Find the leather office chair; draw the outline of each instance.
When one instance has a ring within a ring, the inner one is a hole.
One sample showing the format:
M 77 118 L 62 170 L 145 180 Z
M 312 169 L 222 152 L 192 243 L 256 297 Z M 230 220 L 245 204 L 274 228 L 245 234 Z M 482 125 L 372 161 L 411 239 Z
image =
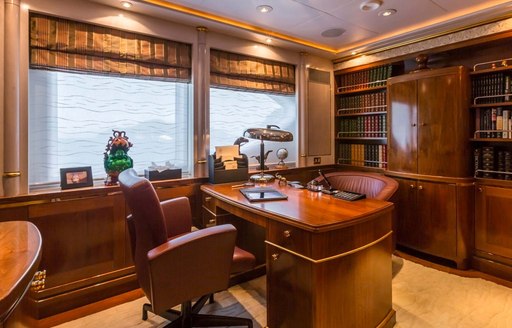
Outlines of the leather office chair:
M 244 318 L 199 314 L 200 310 L 212 293 L 227 289 L 233 265 L 236 234 L 236 229 L 230 224 L 216 226 L 191 232 L 192 221 L 188 198 L 182 197 L 160 202 L 154 188 L 148 180 L 137 175 L 134 169 L 128 169 L 119 174 L 119 183 L 131 212 L 127 219 L 133 258 L 137 276 L 140 286 L 151 303 L 143 305 L 143 320 L 147 320 L 147 310 L 172 321 L 167 327 L 192 327 L 243 326 L 252 327 L 252 320 Z M 242 269 L 252 261 L 244 256 L 250 254 L 240 249 L 242 261 L 236 269 Z M 181 304 L 181 312 L 170 308 Z M 193 306 L 191 300 L 198 299 Z
M 388 200 L 391 198 L 398 188 L 398 182 L 391 178 L 377 173 L 353 171 L 339 171 L 335 172 L 327 173 L 325 175 L 328 181 L 334 189 L 356 192 L 366 194 L 366 197 L 381 200 Z M 314 179 L 322 184 L 324 179 L 321 176 Z

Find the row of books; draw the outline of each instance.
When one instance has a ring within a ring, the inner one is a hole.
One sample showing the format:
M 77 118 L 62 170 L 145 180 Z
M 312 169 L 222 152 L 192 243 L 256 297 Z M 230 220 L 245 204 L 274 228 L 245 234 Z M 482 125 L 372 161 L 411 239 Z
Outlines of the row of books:
M 474 159 L 475 177 L 480 177 L 484 178 L 508 180 L 512 180 L 512 151 L 491 146 L 487 147 L 476 148 L 474 151 Z
M 489 138 L 512 139 L 512 109 L 504 109 L 500 106 L 495 108 L 475 108 L 475 131 L 476 129 L 475 137 L 480 138 Z
M 386 92 L 375 92 L 373 93 L 368 93 L 349 96 L 339 97 L 338 110 L 338 115 L 343 114 L 350 114 L 368 112 L 380 112 L 386 110 Z
M 387 119 L 385 114 L 376 114 L 378 115 L 373 115 L 353 117 L 349 117 L 340 119 L 340 129 L 337 136 L 339 138 L 355 137 L 378 138 L 384 138 L 387 136 L 387 132 L 386 121 Z
M 509 73 L 501 72 L 497 72 L 474 77 L 472 80 L 472 92 L 473 98 L 480 97 L 486 97 L 481 99 L 475 99 L 475 104 L 485 104 L 510 101 L 512 100 L 512 85 L 511 87 L 512 79 Z
M 387 145 L 361 144 L 339 144 L 339 153 L 338 164 L 345 164 L 357 166 L 375 167 L 382 168 L 387 168 Z
M 385 86 L 387 78 L 392 76 L 393 65 L 384 65 L 369 69 L 350 73 L 337 76 L 337 92 L 355 91 L 373 87 Z

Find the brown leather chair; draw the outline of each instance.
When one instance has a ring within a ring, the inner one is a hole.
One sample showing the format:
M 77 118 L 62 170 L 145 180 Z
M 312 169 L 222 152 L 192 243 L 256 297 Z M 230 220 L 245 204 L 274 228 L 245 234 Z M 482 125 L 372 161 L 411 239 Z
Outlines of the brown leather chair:
M 127 219 L 136 273 L 140 286 L 151 303 L 143 305 L 143 320 L 147 320 L 147 310 L 172 321 L 167 327 L 193 327 L 243 326 L 252 327 L 252 320 L 245 318 L 199 314 L 200 310 L 211 294 L 227 288 L 233 265 L 236 235 L 236 230 L 231 224 L 220 225 L 191 232 L 192 221 L 188 198 L 182 197 L 160 202 L 152 185 L 147 179 L 137 176 L 135 170 L 129 169 L 119 174 L 119 183 L 131 212 Z M 250 259 L 244 258 L 247 252 L 240 255 L 244 259 L 237 270 L 250 263 Z M 181 311 L 170 309 L 181 304 Z M 192 307 L 192 299 L 197 300 Z
M 383 200 L 388 200 L 391 198 L 398 188 L 398 182 L 391 178 L 377 173 L 353 171 L 338 171 L 336 172 L 326 173 L 325 175 L 328 181 L 334 189 L 362 193 L 368 198 Z M 324 180 L 321 176 L 315 179 L 315 180 L 322 183 L 326 186 L 328 185 L 322 180 Z

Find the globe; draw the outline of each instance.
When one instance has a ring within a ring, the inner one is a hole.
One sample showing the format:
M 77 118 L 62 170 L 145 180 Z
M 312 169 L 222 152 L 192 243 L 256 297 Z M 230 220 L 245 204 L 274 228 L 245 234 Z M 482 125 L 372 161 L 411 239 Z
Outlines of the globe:
M 286 166 L 284 160 L 285 159 L 288 157 L 288 152 L 286 148 L 281 148 L 276 151 L 276 155 L 279 160 L 280 160 L 277 165 L 278 167 L 285 168 Z

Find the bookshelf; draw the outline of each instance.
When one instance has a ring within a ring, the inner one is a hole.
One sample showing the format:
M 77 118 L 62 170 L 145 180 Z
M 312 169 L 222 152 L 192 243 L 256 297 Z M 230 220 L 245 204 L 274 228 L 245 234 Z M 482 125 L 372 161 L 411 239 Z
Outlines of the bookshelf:
M 473 144 L 474 172 L 475 178 L 504 180 L 512 180 L 512 71 L 512 58 L 498 60 L 475 64 L 471 73 L 472 101 L 471 109 L 474 124 L 473 135 L 470 140 Z
M 336 91 L 335 96 L 336 111 L 335 115 L 336 157 L 337 164 L 351 166 L 376 168 L 382 170 L 387 169 L 387 125 L 386 82 L 388 78 L 403 73 L 403 63 L 391 63 L 384 65 L 348 70 L 344 70 L 335 72 Z

